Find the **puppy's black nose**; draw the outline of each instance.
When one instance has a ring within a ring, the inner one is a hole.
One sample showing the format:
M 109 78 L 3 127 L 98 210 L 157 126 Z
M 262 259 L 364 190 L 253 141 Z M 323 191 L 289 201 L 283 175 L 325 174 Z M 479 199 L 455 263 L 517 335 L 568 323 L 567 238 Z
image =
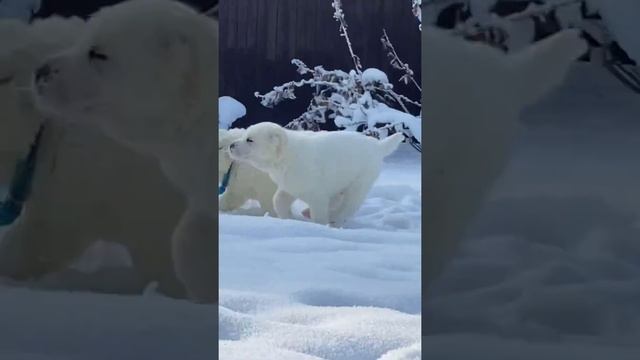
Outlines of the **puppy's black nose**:
M 35 75 L 36 81 L 40 81 L 45 79 L 49 77 L 52 72 L 51 66 L 48 64 L 44 64 L 35 71 Z
M 231 143 L 233 144 L 230 144 L 230 149 L 233 149 L 235 147 L 235 143 Z

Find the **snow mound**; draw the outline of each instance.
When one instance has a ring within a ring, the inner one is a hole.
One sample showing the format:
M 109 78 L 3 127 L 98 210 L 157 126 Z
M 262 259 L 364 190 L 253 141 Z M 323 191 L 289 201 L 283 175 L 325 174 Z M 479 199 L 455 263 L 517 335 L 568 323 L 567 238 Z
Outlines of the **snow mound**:
M 364 70 L 362 74 L 362 80 L 364 84 L 371 84 L 377 82 L 383 84 L 388 84 L 389 82 L 387 75 L 382 71 L 378 69 L 374 68 L 369 68 Z
M 377 124 L 402 124 L 406 125 L 417 140 L 421 142 L 421 130 L 422 121 L 421 116 L 416 116 L 390 107 L 384 104 L 379 104 L 377 107 L 367 110 L 367 119 L 369 128 L 373 128 Z
M 224 129 L 229 129 L 236 120 L 245 116 L 247 112 L 246 107 L 240 102 L 232 97 L 228 96 L 223 96 L 218 99 L 219 103 L 219 128 Z
M 503 338 L 496 338 L 485 336 L 454 335 L 450 336 L 442 336 L 424 337 L 422 346 L 427 349 L 431 359 L 462 359 L 485 360 L 538 360 L 542 359 L 563 360 L 573 359 L 588 360 L 614 359 L 619 360 L 634 360 L 638 358 L 639 352 L 631 348 L 610 346 L 577 341 L 573 344 L 557 343 L 534 343 L 515 339 Z
M 261 354 L 261 359 L 267 360 L 294 359 L 321 359 L 346 360 L 377 359 L 384 354 L 389 359 L 388 353 L 400 348 L 405 352 L 420 339 L 420 316 L 407 314 L 389 309 L 366 307 L 318 307 L 299 304 L 293 302 L 270 308 L 264 308 L 257 313 L 253 308 L 245 313 L 236 312 L 220 306 L 220 359 L 247 359 L 246 354 Z M 221 298 L 228 304 L 234 304 L 226 298 L 227 292 L 221 292 Z M 260 299 L 261 295 L 256 294 L 256 303 L 261 303 Z M 250 295 L 245 294 L 241 299 L 245 299 Z M 411 350 L 416 352 L 415 345 Z
M 97 294 L 42 291 L 24 288 L 10 288 L 0 284 L 0 308 L 4 309 L 0 329 L 0 359 L 23 360 L 107 360 L 111 359 L 138 360 L 141 354 L 156 360 L 172 360 L 187 357 L 193 359 L 217 359 L 212 336 L 216 330 L 216 306 L 201 305 L 159 297 L 123 296 Z
M 421 343 L 419 342 L 404 348 L 393 350 L 380 357 L 379 360 L 418 360 L 422 359 L 421 354 Z

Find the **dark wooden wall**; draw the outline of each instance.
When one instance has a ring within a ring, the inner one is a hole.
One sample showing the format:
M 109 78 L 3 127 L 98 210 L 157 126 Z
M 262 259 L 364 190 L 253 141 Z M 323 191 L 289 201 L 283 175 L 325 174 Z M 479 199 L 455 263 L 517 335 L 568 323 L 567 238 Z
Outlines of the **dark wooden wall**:
M 272 121 L 285 124 L 303 112 L 310 101 L 310 91 L 302 92 L 297 100 L 285 102 L 272 109 L 264 108 L 254 95 L 255 90 L 263 93 L 282 83 L 300 78 L 291 62 L 291 58 L 299 58 L 309 66 L 322 65 L 327 69 L 352 70 L 353 64 L 344 40 L 339 34 L 339 25 L 333 18 L 332 0 L 220 0 L 220 94 L 234 97 L 247 106 L 248 113 L 246 117 L 237 121 L 234 125 L 242 127 L 261 121 Z M 384 27 L 400 56 L 416 73 L 416 80 L 420 80 L 420 36 L 417 20 L 411 12 L 411 0 L 342 0 L 350 37 L 356 53 L 361 59 L 364 68 L 375 67 L 386 72 L 398 91 L 415 99 L 421 98 L 415 88 L 395 82 L 402 74 L 391 68 L 380 40 Z
M 44 18 L 52 15 L 67 16 L 76 16 L 86 18 L 104 6 L 110 6 L 124 1 L 126 0 L 42 0 L 41 6 L 39 10 L 34 16 L 38 18 Z M 179 0 L 199 10 L 203 11 L 207 10 L 217 4 L 219 0 Z

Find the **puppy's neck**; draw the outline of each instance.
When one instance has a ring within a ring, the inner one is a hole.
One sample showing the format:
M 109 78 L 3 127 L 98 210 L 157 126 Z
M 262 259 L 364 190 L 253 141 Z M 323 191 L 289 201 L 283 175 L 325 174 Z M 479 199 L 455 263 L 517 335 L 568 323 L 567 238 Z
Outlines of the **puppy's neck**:
M 217 168 L 216 164 L 217 152 L 215 141 L 217 134 L 215 118 L 203 118 L 193 123 L 197 125 L 178 135 L 172 143 L 157 149 L 157 154 L 164 172 L 167 176 L 183 193 L 187 198 L 191 207 L 213 212 L 217 199 Z

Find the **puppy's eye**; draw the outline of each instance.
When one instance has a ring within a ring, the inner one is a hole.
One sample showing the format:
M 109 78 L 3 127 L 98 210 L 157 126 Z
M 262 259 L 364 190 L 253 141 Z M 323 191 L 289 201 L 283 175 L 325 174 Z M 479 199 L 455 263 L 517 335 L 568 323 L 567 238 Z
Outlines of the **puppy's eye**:
M 108 60 L 108 56 L 101 52 L 95 47 L 92 47 L 89 51 L 88 56 L 90 61 L 104 61 Z
M 246 142 L 251 143 L 254 141 L 250 138 L 248 138 L 247 137 Z

